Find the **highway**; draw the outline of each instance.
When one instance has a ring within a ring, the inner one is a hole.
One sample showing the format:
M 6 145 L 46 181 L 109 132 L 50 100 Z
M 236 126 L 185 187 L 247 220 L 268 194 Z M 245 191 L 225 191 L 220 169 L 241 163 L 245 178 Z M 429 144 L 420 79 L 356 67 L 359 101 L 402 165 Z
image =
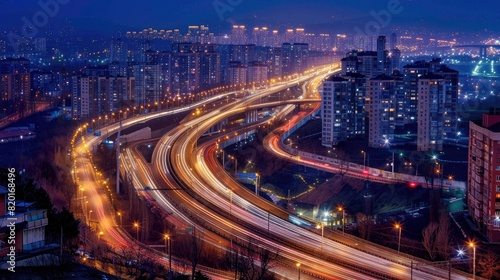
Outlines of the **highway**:
M 108 136 L 118 132 L 120 125 L 116 123 L 100 129 L 107 132 L 101 136 L 96 136 L 89 134 L 83 136 L 84 127 L 81 127 L 79 132 L 75 135 L 73 142 L 74 144 L 71 155 L 73 160 L 73 173 L 75 182 L 81 190 L 78 190 L 79 194 L 77 198 L 85 214 L 85 221 L 94 231 L 84 233 L 85 242 L 94 240 L 87 235 L 94 234 L 103 233 L 101 237 L 109 245 L 118 250 L 125 248 L 131 249 L 135 246 L 140 246 L 144 248 L 148 251 L 148 257 L 166 265 L 165 257 L 161 252 L 154 253 L 146 246 L 139 243 L 119 227 L 116 213 L 114 213 L 108 192 L 99 181 L 98 172 L 91 162 L 92 157 L 91 152 L 96 149 L 96 146 Z M 124 128 L 143 123 L 148 120 L 192 110 L 196 108 L 225 98 L 237 92 L 228 92 L 228 93 L 209 98 L 195 104 L 181 108 L 174 109 L 136 116 L 122 121 L 122 127 Z M 198 266 L 200 270 L 214 279 L 232 279 L 233 275 L 224 272 Z M 170 206 L 169 211 L 171 212 L 176 209 L 165 200 L 165 203 Z M 148 172 L 133 172 L 134 175 L 144 175 Z M 172 266 L 177 271 L 181 270 L 178 266 Z M 159 200 L 165 197 L 157 197 Z M 137 168 L 134 161 L 134 168 Z M 125 161 L 127 156 L 123 156 Z M 176 265 L 181 263 L 176 261 Z
M 159 174 L 172 174 L 174 170 L 177 179 L 172 180 L 163 175 L 163 180 L 182 185 L 194 199 L 192 206 L 204 220 L 212 226 L 219 228 L 221 224 L 226 226 L 225 234 L 231 230 L 270 245 L 297 262 L 304 263 L 325 273 L 332 273 L 330 277 L 339 277 L 340 273 L 344 273 L 341 278 L 360 277 L 355 274 L 362 270 L 370 276 L 400 279 L 410 275 L 409 260 L 398 256 L 394 257 L 394 253 L 388 253 L 389 257 L 400 260 L 394 261 L 368 254 L 336 242 L 322 238 L 319 234 L 295 225 L 281 218 L 271 219 L 268 211 L 255 206 L 260 198 L 244 199 L 237 191 L 237 184 L 231 184 L 223 183 L 208 170 L 205 163 L 201 152 L 194 153 L 197 139 L 211 126 L 230 116 L 252 108 L 249 104 L 256 98 L 248 98 L 230 106 L 212 111 L 198 118 L 185 123 L 180 127 L 160 140 L 159 145 L 153 156 Z M 414 271 L 413 279 L 429 279 L 437 275 L 443 278 L 447 278 L 449 272 L 438 269 L 429 268 L 424 271 Z M 339 267 L 335 262 L 357 270 L 352 272 L 340 271 Z M 262 235 L 266 233 L 268 223 L 272 234 L 267 234 L 265 240 Z M 453 279 L 467 279 L 461 275 L 453 275 Z M 228 213 L 232 216 L 231 221 L 223 220 Z M 318 244 L 322 244 L 323 249 L 318 254 Z M 222 211 L 226 212 L 225 216 L 216 216 Z M 189 203 L 188 197 L 184 197 L 184 202 Z M 270 94 L 264 90 L 261 94 Z M 210 221 L 215 218 L 216 224 Z M 238 224 L 231 223 L 236 219 Z M 361 278 L 366 279 L 366 275 Z
M 302 264 L 300 268 L 320 278 L 331 279 L 408 279 L 410 274 L 409 259 L 390 252 L 384 253 L 388 258 L 373 255 L 321 236 L 317 230 L 305 228 L 291 223 L 283 217 L 283 210 L 250 194 L 235 181 L 227 178 L 223 180 L 219 170 L 214 172 L 215 161 L 206 162 L 207 154 L 203 151 L 210 148 L 209 144 L 197 147 L 198 138 L 213 125 L 233 115 L 257 108 L 255 102 L 262 97 L 295 85 L 299 81 L 294 81 L 264 89 L 230 104 L 222 106 L 181 124 L 160 139 L 153 154 L 153 162 L 149 168 L 139 165 L 137 158 L 126 151 L 128 155 L 123 164 L 129 167 L 128 174 L 138 174 L 134 180 L 147 183 L 157 189 L 168 187 L 181 190 L 168 191 L 168 196 L 164 192 L 158 191 L 149 192 L 166 211 L 175 211 L 178 216 L 196 223 L 204 229 L 231 240 L 254 240 L 272 250 L 277 250 L 282 257 L 290 261 L 289 265 L 297 262 Z M 427 268 L 413 271 L 413 279 L 447 278 L 447 272 L 440 269 Z M 312 83 L 318 85 L 321 80 L 332 73 L 325 70 L 321 73 L 302 77 L 301 81 L 317 78 Z M 124 121 L 124 126 L 144 121 L 157 115 L 152 114 Z M 99 221 L 106 223 L 109 214 L 99 210 Z M 107 133 L 112 133 L 118 129 L 116 124 L 107 128 Z M 453 279 L 468 279 L 464 276 L 453 274 Z M 102 200 L 98 194 L 93 194 L 92 200 Z M 86 143 L 83 139 L 82 144 L 91 147 L 97 143 Z M 90 168 L 82 161 L 78 164 L 86 169 Z M 85 177 L 92 181 L 91 174 L 85 173 Z M 100 210 L 99 202 L 92 205 Z M 291 106 L 283 106 L 289 111 Z M 364 248 L 369 252 L 374 248 Z M 212 147 L 218 143 L 214 140 Z M 213 147 L 211 154 L 215 154 Z

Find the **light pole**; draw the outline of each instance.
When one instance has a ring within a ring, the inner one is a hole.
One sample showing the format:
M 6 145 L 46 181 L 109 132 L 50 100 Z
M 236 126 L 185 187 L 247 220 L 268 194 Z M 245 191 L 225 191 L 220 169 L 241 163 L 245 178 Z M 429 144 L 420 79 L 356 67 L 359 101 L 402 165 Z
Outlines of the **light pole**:
M 473 248 L 473 279 L 475 279 L 476 263 L 476 247 L 474 243 L 470 241 L 469 246 Z
M 317 225 L 318 230 L 320 227 L 321 229 L 321 251 L 323 251 L 324 235 L 324 225 L 325 224 L 321 223 Z
M 398 256 L 400 252 L 401 236 L 402 226 L 400 224 L 396 224 L 395 226 L 397 230 L 398 228 L 399 232 L 398 245 Z
M 116 214 L 119 216 L 120 222 L 120 227 L 122 227 L 122 214 L 123 213 L 119 212 Z
M 91 214 L 93 211 L 94 210 L 89 210 L 89 224 L 91 221 Z
M 344 235 L 345 233 L 345 209 L 343 207 L 339 207 L 339 209 L 337 210 L 342 211 L 342 231 Z
M 167 240 L 169 239 L 169 235 L 167 234 L 165 234 L 164 237 L 164 248 L 166 254 L 167 251 Z
M 139 224 L 136 222 L 133 224 L 136 229 L 136 240 L 139 241 Z
M 237 158 L 235 156 L 231 156 L 231 159 L 233 159 L 235 163 L 235 169 L 234 173 L 236 176 L 237 170 L 237 163 L 238 165 Z
M 301 264 L 300 263 L 296 263 L 296 266 L 298 270 L 298 280 L 300 280 L 300 268 Z
M 256 178 L 257 176 L 255 183 L 255 195 L 258 195 L 258 190 L 260 183 L 260 177 L 258 173 L 256 173 Z
M 103 230 L 102 232 L 101 230 L 98 235 L 98 239 L 100 240 L 100 239 L 104 234 Z
M 171 244 L 171 240 L 170 236 L 167 236 L 169 252 L 169 279 L 172 280 L 172 255 Z
M 366 170 L 366 152 L 363 150 L 361 150 L 361 152 L 363 155 L 363 166 Z

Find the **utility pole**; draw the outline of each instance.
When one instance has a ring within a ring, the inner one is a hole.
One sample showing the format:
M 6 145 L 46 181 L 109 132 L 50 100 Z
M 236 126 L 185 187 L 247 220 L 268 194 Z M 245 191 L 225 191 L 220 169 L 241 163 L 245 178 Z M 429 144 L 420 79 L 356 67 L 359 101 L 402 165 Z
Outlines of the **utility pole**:
M 116 141 L 117 148 L 116 149 L 116 193 L 119 194 L 120 194 L 120 184 L 119 180 L 120 168 L 120 139 L 122 127 L 122 123 L 120 119 L 120 125 Z

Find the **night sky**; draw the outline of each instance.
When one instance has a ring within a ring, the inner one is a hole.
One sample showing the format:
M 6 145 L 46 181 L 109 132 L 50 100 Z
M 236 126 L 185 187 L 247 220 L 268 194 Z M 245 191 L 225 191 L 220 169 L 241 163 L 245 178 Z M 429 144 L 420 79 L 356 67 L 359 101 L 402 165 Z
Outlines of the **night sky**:
M 313 1 L 281 0 L 180 0 L 173 1 L 157 0 L 58 0 L 69 2 L 60 6 L 60 10 L 50 21 L 55 22 L 69 18 L 78 31 L 98 31 L 104 33 L 115 34 L 119 31 L 138 30 L 148 27 L 159 29 L 181 28 L 182 31 L 189 25 L 208 24 L 216 33 L 218 27 L 226 28 L 232 24 L 244 24 L 250 27 L 268 25 L 286 27 L 298 27 L 329 28 L 333 26 L 339 29 L 352 29 L 354 24 L 363 28 L 366 23 L 373 19 L 369 11 L 380 11 L 386 9 L 389 2 L 398 0 L 317 0 Z M 388 28 L 395 26 L 409 27 L 416 26 L 442 31 L 462 31 L 469 32 L 500 31 L 500 1 L 480 0 L 476 1 L 466 0 L 399 0 L 404 11 L 393 16 Z M 23 27 L 22 17 L 32 18 L 41 8 L 36 0 L 0 0 L 0 25 L 2 30 Z M 230 10 L 223 12 L 221 20 L 213 4 L 226 5 Z M 41 0 L 43 3 L 57 0 Z M 234 7 L 230 6 L 230 2 L 237 3 Z

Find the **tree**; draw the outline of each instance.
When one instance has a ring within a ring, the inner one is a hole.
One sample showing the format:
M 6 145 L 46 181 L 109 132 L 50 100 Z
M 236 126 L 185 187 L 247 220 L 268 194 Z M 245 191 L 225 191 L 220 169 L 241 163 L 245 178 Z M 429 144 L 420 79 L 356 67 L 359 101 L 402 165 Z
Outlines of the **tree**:
M 437 254 L 436 243 L 438 224 L 436 223 L 430 223 L 427 227 L 423 229 L 422 234 L 423 238 L 422 243 L 424 247 L 427 251 L 432 261 L 436 258 Z
M 444 260 L 446 260 L 449 258 L 450 250 L 451 226 L 450 219 L 448 214 L 446 211 L 442 211 L 440 215 L 439 224 L 436 239 L 436 247 L 438 255 Z
M 500 257 L 493 253 L 489 252 L 484 255 L 478 257 L 477 260 L 477 269 L 481 276 L 488 279 L 500 279 Z
M 192 271 L 191 275 L 195 275 L 196 269 L 197 266 L 200 261 L 203 252 L 204 246 L 203 235 L 196 231 L 196 227 L 193 227 L 193 229 L 191 239 L 192 240 L 191 247 L 191 253 L 189 259 L 191 261 L 192 265 Z
M 373 221 L 366 215 L 362 213 L 357 213 L 356 215 L 356 219 L 358 223 L 358 231 L 360 235 L 361 238 L 368 240 L 370 237 L 372 230 L 373 225 Z
M 344 176 L 349 170 L 350 155 L 345 152 L 346 151 L 340 150 L 338 151 L 337 152 L 337 157 L 339 164 L 339 174 L 341 175 L 342 181 L 344 180 Z

